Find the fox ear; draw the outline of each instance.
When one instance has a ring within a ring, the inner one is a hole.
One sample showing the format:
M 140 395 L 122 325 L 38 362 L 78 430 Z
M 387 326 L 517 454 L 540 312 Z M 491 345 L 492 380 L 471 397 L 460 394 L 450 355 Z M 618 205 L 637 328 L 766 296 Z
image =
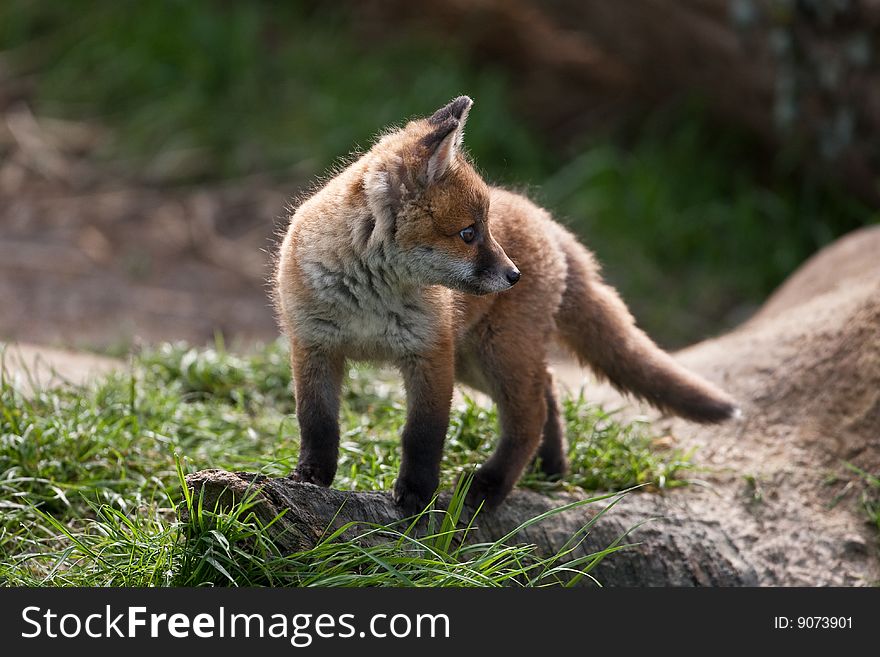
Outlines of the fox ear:
M 423 139 L 422 144 L 426 147 L 428 155 L 426 164 L 425 175 L 426 183 L 430 185 L 443 176 L 452 164 L 459 147 L 460 139 L 458 135 L 459 129 L 459 122 L 453 118 L 449 118 Z
M 459 96 L 443 107 L 437 110 L 427 121 L 431 124 L 437 126 L 441 125 L 451 118 L 455 119 L 460 123 L 462 128 L 466 122 L 468 114 L 473 104 L 472 98 L 465 96 Z
M 452 164 L 462 142 L 464 126 L 473 102 L 468 96 L 461 96 L 435 112 L 427 121 L 434 129 L 421 140 L 429 153 L 427 161 L 426 174 L 427 183 L 431 184 L 440 178 Z

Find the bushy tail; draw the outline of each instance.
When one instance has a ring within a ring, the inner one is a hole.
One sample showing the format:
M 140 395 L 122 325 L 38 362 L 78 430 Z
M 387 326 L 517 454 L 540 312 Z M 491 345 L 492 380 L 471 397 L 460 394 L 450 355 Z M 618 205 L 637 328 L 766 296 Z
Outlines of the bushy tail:
M 658 408 L 697 422 L 710 423 L 720 422 L 734 416 L 738 411 L 735 401 L 714 385 L 681 366 L 637 327 L 631 314 L 615 290 L 603 283 L 592 257 L 578 244 L 566 239 L 561 243 L 568 260 L 567 286 L 556 320 L 560 337 L 575 353 L 584 365 L 588 365 L 600 376 L 605 378 L 619 390 L 633 394 Z

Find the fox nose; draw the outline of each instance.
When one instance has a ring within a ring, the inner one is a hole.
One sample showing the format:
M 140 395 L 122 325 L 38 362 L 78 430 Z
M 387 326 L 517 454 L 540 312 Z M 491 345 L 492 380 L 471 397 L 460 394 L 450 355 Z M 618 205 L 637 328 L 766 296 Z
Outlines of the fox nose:
M 508 282 L 512 285 L 516 284 L 520 279 L 521 273 L 517 268 L 512 268 L 507 271 L 505 275 Z

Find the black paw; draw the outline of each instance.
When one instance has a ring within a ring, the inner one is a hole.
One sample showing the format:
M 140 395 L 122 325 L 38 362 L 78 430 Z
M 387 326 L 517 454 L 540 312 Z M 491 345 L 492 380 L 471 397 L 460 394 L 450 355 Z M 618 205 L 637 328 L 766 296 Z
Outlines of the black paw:
M 309 483 L 324 487 L 329 487 L 332 483 L 335 473 L 326 468 L 309 464 L 301 464 L 287 477 L 293 481 Z
M 395 504 L 408 514 L 417 514 L 422 512 L 432 500 L 435 489 L 435 487 L 425 485 L 418 482 L 413 482 L 399 477 L 395 482 L 392 494 Z
M 503 476 L 485 468 L 481 468 L 475 474 L 468 491 L 466 501 L 469 506 L 476 508 L 482 504 L 484 510 L 491 510 L 498 508 L 512 489 L 513 485 L 506 482 Z
M 550 480 L 554 480 L 561 479 L 568 471 L 568 464 L 566 458 L 561 455 L 556 456 L 541 456 L 536 459 L 534 463 L 534 468 L 545 475 Z

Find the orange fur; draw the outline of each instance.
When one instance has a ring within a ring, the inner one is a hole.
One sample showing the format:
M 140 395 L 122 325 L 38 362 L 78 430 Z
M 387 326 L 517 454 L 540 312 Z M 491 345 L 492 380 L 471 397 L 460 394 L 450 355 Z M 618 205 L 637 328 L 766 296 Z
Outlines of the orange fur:
M 399 503 L 416 509 L 434 493 L 455 378 L 489 394 L 498 403 L 502 437 L 494 455 L 477 471 L 470 498 L 500 504 L 536 453 L 547 474 L 561 474 L 565 468 L 564 438 L 547 361 L 547 346 L 556 339 L 571 347 L 580 359 L 621 389 L 691 420 L 713 422 L 732 416 L 736 406 L 722 391 L 680 366 L 640 331 L 617 293 L 603 282 L 593 257 L 573 236 L 524 196 L 486 185 L 459 149 L 471 100 L 461 96 L 428 118 L 417 120 L 380 138 L 373 148 L 334 177 L 296 210 L 279 251 L 274 294 L 280 322 L 291 341 L 297 409 L 303 445 L 294 478 L 329 486 L 335 472 L 338 441 L 337 411 L 342 365 L 347 358 L 389 362 L 401 368 L 408 396 L 408 420 L 403 432 L 402 468 L 393 492 Z

